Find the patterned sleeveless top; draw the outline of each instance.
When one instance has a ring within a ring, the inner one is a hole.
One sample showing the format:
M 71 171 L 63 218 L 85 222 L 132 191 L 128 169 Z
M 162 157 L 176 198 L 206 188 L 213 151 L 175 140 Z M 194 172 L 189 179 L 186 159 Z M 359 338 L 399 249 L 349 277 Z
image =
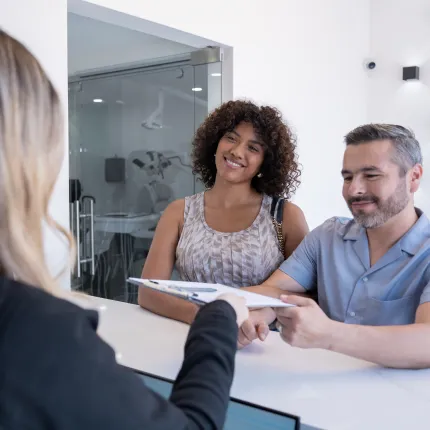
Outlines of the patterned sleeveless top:
M 284 260 L 284 257 L 279 249 L 277 236 L 270 213 L 272 198 L 264 195 L 259 213 L 251 226 L 242 231 L 230 233 L 215 231 L 207 225 L 204 215 L 204 192 L 185 198 L 184 224 L 176 251 L 176 267 L 182 280 L 187 281 L 214 283 L 218 283 L 237 288 L 261 284 L 275 271 Z

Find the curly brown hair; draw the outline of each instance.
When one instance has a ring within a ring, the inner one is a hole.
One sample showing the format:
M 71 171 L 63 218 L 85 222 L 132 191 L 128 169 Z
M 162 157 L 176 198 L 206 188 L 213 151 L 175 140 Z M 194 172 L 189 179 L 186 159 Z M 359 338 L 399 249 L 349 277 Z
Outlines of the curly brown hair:
M 296 139 L 288 125 L 283 121 L 281 113 L 275 108 L 268 106 L 259 107 L 252 102 L 239 100 L 226 102 L 209 115 L 196 132 L 192 146 L 193 173 L 199 176 L 208 189 L 214 185 L 217 172 L 214 155 L 221 139 L 226 133 L 233 130 L 239 123 L 244 122 L 252 124 L 256 134 L 261 138 L 266 147 L 264 158 L 260 171 L 262 178 L 253 177 L 251 185 L 258 193 L 264 193 L 272 197 L 283 197 L 290 198 L 294 193 L 300 184 L 300 179 L 301 172 L 296 151 Z

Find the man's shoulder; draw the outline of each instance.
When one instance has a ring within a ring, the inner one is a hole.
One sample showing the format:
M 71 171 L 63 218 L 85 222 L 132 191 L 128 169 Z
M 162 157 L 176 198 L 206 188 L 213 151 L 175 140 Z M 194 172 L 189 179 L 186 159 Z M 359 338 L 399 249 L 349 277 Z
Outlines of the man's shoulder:
M 346 217 L 337 216 L 333 216 L 324 222 L 312 231 L 319 237 L 329 237 L 335 235 L 339 235 L 343 237 L 351 228 L 356 228 L 356 224 L 354 220 L 350 218 Z
M 325 221 L 322 225 L 329 225 L 333 227 L 331 228 L 340 228 L 343 226 L 345 226 L 355 222 L 352 218 L 346 217 L 337 216 L 333 216 Z

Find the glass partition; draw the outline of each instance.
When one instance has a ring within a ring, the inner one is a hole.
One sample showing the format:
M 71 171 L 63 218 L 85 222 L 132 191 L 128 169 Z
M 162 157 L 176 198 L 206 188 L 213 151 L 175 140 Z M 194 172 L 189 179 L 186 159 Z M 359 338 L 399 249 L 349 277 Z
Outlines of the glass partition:
M 221 63 L 193 65 L 189 62 L 163 61 L 163 66 L 134 69 L 99 74 L 69 81 L 69 114 L 70 196 L 71 226 L 79 245 L 78 250 L 79 267 L 72 280 L 72 287 L 93 295 L 136 303 L 136 288 L 126 283 L 129 276 L 140 276 L 160 215 L 171 201 L 201 191 L 202 185 L 193 177 L 190 159 L 191 143 L 195 130 L 211 110 L 221 103 Z

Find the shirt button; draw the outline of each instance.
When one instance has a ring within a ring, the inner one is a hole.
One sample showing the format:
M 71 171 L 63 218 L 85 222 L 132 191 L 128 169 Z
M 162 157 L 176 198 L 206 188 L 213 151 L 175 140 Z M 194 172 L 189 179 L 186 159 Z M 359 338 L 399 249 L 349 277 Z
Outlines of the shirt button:
M 355 317 L 356 313 L 354 311 L 350 311 L 352 312 L 349 312 L 349 314 L 351 317 Z
M 364 281 L 362 282 L 367 282 L 368 280 L 367 276 L 366 278 L 365 276 L 362 280 Z

